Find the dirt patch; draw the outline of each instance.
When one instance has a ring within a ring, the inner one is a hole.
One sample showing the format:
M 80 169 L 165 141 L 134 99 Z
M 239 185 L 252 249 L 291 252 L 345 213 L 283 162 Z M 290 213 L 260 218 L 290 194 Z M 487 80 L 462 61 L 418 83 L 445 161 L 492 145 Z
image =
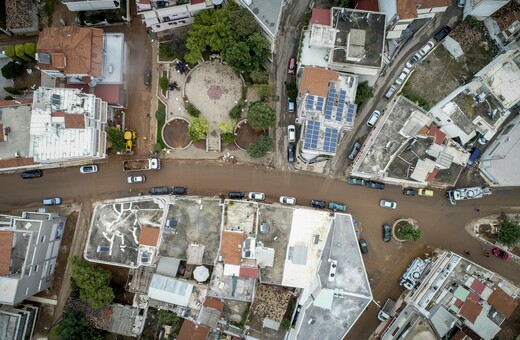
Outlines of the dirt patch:
M 50 331 L 51 325 L 53 324 L 54 312 L 55 308 L 51 305 L 45 305 L 32 302 L 30 304 L 34 304 L 41 308 L 38 310 L 38 317 L 37 322 L 35 328 L 34 338 L 38 338 L 38 336 L 47 336 Z
M 495 244 L 497 240 L 496 228 L 489 224 L 483 224 L 479 226 L 479 234 L 481 238 L 493 244 Z
M 20 76 L 16 77 L 14 80 L 14 87 L 21 90 L 27 90 L 33 88 L 39 87 L 41 84 L 41 71 L 35 68 L 36 64 L 34 61 L 29 63 L 23 63 L 22 66 L 23 70 Z M 26 70 L 30 70 L 31 75 Z
M 191 141 L 190 140 L 188 135 L 189 123 L 182 119 L 175 119 L 167 123 L 163 131 L 163 140 L 170 146 L 174 148 L 183 148 L 189 145 Z
M 206 150 L 206 140 L 204 139 L 200 140 L 199 140 L 193 143 L 193 146 L 195 146 L 195 148 L 203 150 Z
M 507 318 L 501 326 L 501 330 L 494 339 L 516 339 L 520 331 L 520 308 L 517 307 L 509 318 Z
M 248 123 L 243 123 L 237 130 L 236 142 L 241 148 L 245 149 L 254 142 L 255 142 L 258 137 L 260 136 L 260 132 L 254 130 Z

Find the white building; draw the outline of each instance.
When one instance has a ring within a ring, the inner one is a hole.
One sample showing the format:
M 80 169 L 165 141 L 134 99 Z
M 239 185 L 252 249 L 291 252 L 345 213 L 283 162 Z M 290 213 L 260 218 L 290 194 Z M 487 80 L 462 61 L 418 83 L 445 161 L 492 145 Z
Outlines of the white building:
M 466 1 L 463 13 L 463 18 L 466 18 L 468 16 L 472 16 L 480 20 L 484 20 L 509 2 L 511 0 L 472 0 L 470 1 Z
M 39 307 L 33 306 L 29 304 L 24 304 L 22 305 L 18 305 L 14 307 L 8 306 L 4 306 L 0 307 L 0 334 L 2 335 L 2 339 L 8 340 L 27 339 L 32 339 L 36 321 L 38 317 Z
M 0 304 L 14 305 L 48 288 L 52 285 L 52 277 L 55 269 L 61 241 L 65 224 L 65 218 L 54 213 L 24 212 L 21 217 L 6 215 L 0 215 L 0 249 L 2 249 L 0 260 Z
M 124 0 L 117 1 L 111 0 L 62 0 L 62 3 L 67 6 L 68 10 L 73 12 L 76 11 L 87 11 L 109 9 L 115 9 L 120 8 L 120 1 L 126 1 Z

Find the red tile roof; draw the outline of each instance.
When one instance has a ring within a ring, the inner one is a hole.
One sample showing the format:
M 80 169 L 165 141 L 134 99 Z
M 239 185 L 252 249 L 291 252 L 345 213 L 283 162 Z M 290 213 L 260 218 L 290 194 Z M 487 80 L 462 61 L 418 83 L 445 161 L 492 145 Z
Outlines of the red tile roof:
M 193 5 L 203 3 L 206 1 L 204 0 L 190 0 L 190 4 Z
M 307 92 L 312 95 L 315 95 L 325 97 L 327 96 L 330 81 L 336 81 L 338 78 L 338 74 L 336 71 L 328 70 L 320 68 L 312 67 L 305 67 L 304 69 L 299 91 L 301 95 L 305 94 Z
M 32 102 L 32 98 L 19 98 L 15 100 L 0 100 L 0 107 L 6 107 L 24 105 L 31 104 Z
M 208 327 L 201 325 L 197 325 L 191 321 L 185 319 L 183 323 L 177 338 L 179 340 L 205 340 L 208 335 L 210 330 Z
M 205 307 L 217 309 L 218 310 L 223 312 L 225 303 L 217 299 L 209 297 L 207 297 L 204 302 L 203 305 Z
M 481 295 L 484 290 L 486 286 L 483 283 L 476 279 L 474 279 L 470 287 L 471 289 L 472 290 L 478 294 Z
M 355 3 L 354 8 L 357 10 L 361 10 L 379 12 L 378 0 L 355 0 Z
M 50 64 L 38 62 L 39 68 L 45 70 L 58 70 L 66 74 L 86 74 L 92 76 L 102 76 L 103 46 L 103 30 L 96 28 L 89 28 L 74 26 L 67 27 L 60 27 L 44 28 L 39 37 L 37 45 L 37 54 L 45 53 L 51 56 Z
M 456 307 L 460 309 L 462 306 L 464 302 L 462 300 L 458 299 L 457 298 L 454 304 Z
M 82 114 L 72 114 L 66 113 L 64 114 L 65 128 L 70 129 L 84 129 L 85 127 L 85 116 Z
M 479 302 L 480 298 L 476 293 L 472 292 L 470 292 L 467 297 L 469 299 L 470 299 L 475 302 Z
M 439 129 L 435 124 L 432 124 L 430 128 L 427 133 L 427 135 L 432 136 L 434 137 L 435 143 L 435 144 L 442 145 L 444 141 L 446 138 L 446 134 Z
M 232 264 L 239 265 L 241 262 L 241 255 L 242 245 L 246 237 L 243 231 L 224 231 L 222 237 L 222 246 L 221 253 L 224 259 L 224 264 Z
M 317 8 L 313 8 L 312 10 L 311 23 L 314 24 L 319 24 L 329 26 L 331 25 L 331 14 L 330 10 L 326 9 Z
M 121 104 L 120 101 L 121 85 L 117 84 L 98 84 L 94 89 L 94 94 L 99 98 L 111 104 Z
M 496 309 L 496 310 L 507 318 L 511 316 L 518 304 L 513 298 L 500 288 L 496 287 L 495 289 L 488 299 L 487 302 Z
M 160 228 L 142 227 L 139 236 L 139 245 L 157 246 L 157 242 L 160 234 Z
M 426 182 L 432 182 L 435 178 L 435 177 L 439 171 L 439 168 L 435 167 L 433 171 L 428 174 L 426 178 Z
M 258 268 L 244 267 L 240 267 L 239 276 L 242 277 L 254 278 L 258 278 Z
M 470 322 L 473 323 L 477 320 L 476 319 L 482 310 L 483 308 L 481 305 L 475 302 L 470 299 L 467 299 L 464 303 L 462 307 L 459 312 L 460 315 Z
M 11 254 L 12 250 L 13 243 L 14 233 L 13 231 L 0 231 L 0 276 L 8 276 L 10 271 Z

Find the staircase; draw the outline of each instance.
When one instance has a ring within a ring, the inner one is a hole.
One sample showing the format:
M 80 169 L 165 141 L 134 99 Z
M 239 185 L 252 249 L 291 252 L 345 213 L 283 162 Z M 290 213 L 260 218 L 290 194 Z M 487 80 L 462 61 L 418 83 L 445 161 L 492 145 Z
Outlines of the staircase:
M 209 152 L 220 152 L 221 150 L 221 146 L 220 131 L 216 122 L 211 122 L 210 125 L 209 131 L 206 137 L 206 151 Z

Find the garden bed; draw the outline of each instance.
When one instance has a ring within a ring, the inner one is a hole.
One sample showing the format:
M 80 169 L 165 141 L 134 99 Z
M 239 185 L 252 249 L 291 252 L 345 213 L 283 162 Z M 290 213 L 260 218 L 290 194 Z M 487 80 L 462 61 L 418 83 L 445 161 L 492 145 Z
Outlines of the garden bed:
M 253 143 L 254 143 L 261 134 L 260 132 L 256 131 L 247 123 L 243 123 L 237 128 L 236 133 L 237 133 L 235 141 L 237 145 L 237 146 L 245 150 L 246 149 Z
M 191 141 L 188 135 L 189 123 L 184 119 L 177 118 L 168 122 L 164 128 L 163 133 L 163 139 L 166 144 L 172 148 L 178 149 L 179 148 L 184 148 L 190 145 Z

